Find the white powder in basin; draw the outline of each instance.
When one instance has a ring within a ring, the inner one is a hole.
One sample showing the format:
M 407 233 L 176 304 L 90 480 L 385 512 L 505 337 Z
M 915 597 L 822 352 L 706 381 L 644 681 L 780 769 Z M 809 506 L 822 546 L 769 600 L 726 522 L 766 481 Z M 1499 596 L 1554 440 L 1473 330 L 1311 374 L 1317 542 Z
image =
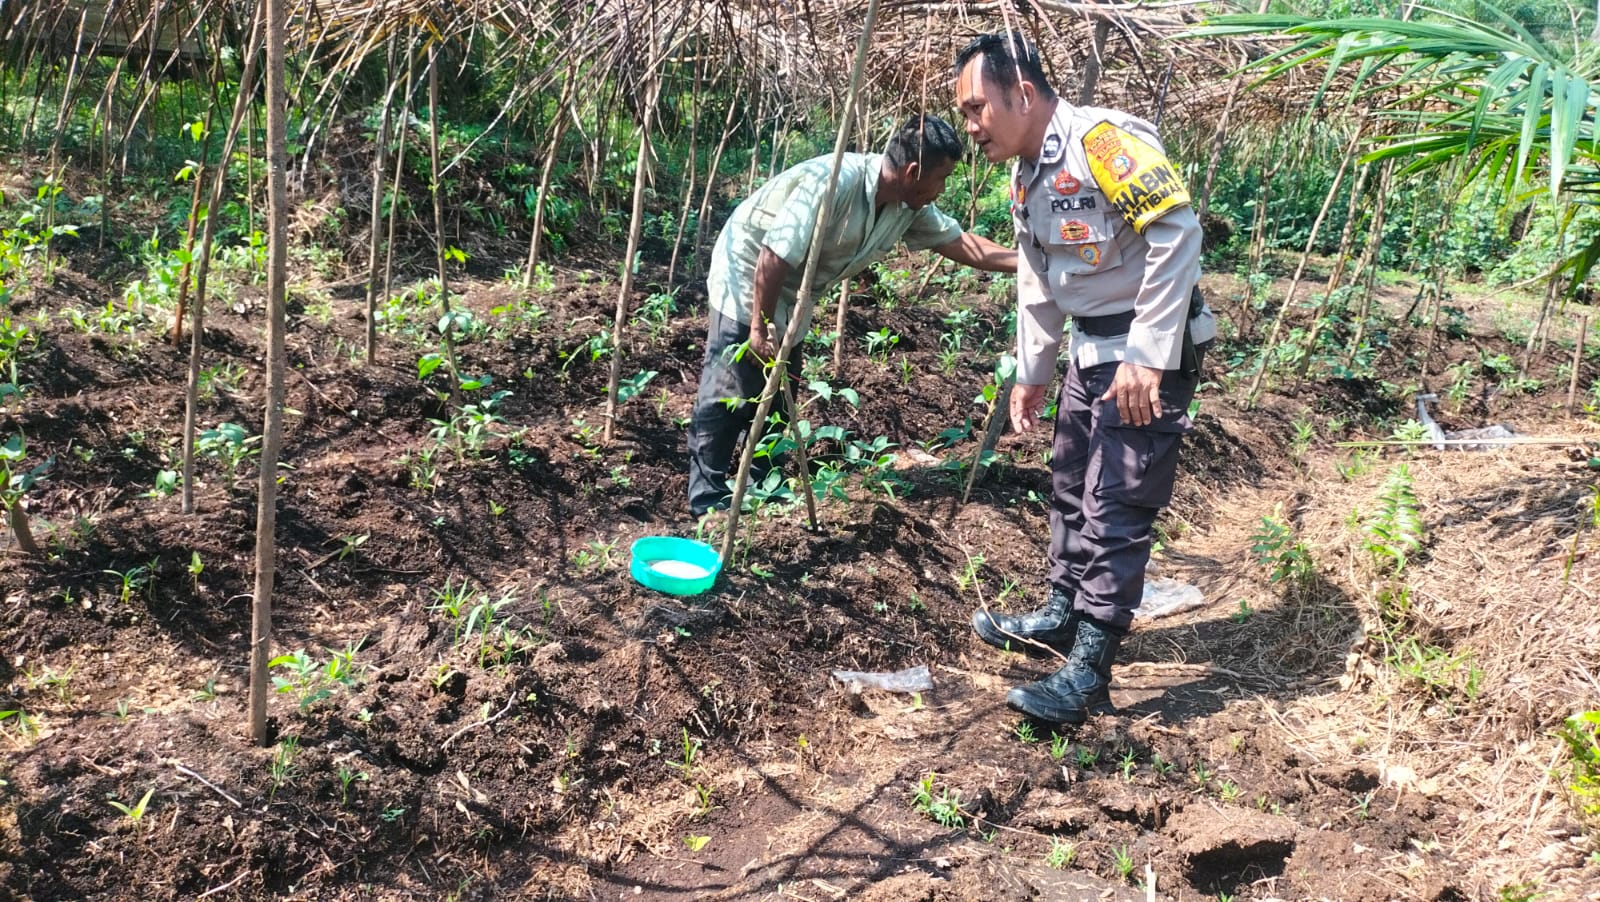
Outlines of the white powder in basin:
M 674 578 L 688 580 L 702 579 L 709 575 L 710 571 L 697 565 L 683 561 L 667 559 L 649 562 L 649 568 L 663 575 Z

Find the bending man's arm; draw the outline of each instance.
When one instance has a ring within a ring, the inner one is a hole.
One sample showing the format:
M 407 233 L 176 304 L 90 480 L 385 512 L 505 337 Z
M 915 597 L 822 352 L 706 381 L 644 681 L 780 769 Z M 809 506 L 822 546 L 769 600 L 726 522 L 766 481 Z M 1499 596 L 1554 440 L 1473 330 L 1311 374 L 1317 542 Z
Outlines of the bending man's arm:
M 770 327 L 782 287 L 792 270 L 790 264 L 763 244 L 759 255 L 755 272 L 753 296 L 751 300 L 751 310 L 749 340 L 750 349 L 763 361 L 770 360 L 776 350 Z
M 963 232 L 957 239 L 933 248 L 936 253 L 955 262 L 985 271 L 1011 273 L 1016 272 L 1018 264 L 1017 252 L 996 243 L 991 240 L 969 232 Z

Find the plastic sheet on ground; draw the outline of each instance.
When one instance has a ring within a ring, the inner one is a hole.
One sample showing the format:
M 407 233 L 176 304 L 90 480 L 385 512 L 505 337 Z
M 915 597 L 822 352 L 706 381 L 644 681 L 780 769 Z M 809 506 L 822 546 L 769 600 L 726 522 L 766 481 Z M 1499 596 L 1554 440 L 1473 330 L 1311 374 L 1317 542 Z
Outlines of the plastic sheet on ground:
M 878 672 L 832 671 L 832 677 L 848 688 L 852 693 L 859 693 L 866 689 L 871 689 L 902 693 L 910 693 L 928 691 L 934 687 L 928 665 L 918 665 L 914 667 L 891 673 Z
M 1206 603 L 1203 593 L 1196 587 L 1178 580 L 1167 578 L 1146 579 L 1138 615 L 1142 618 L 1158 618 L 1201 607 Z

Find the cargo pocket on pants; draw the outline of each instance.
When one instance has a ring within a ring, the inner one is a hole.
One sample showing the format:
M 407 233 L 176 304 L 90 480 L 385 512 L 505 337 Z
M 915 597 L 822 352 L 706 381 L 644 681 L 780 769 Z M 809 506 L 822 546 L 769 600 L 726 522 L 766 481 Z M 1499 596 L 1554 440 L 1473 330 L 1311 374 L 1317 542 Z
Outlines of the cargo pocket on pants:
M 1169 419 L 1165 418 L 1141 427 L 1110 425 L 1106 426 L 1096 493 L 1101 497 L 1140 507 L 1159 508 L 1170 503 L 1175 480 L 1182 436 L 1192 428 L 1186 415 Z

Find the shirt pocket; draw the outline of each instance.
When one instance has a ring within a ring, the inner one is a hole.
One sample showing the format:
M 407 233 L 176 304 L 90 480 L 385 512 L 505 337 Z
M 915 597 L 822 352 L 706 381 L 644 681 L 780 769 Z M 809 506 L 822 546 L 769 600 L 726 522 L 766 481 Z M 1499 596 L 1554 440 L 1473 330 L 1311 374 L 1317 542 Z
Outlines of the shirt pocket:
M 1061 273 L 1069 275 L 1083 275 L 1106 271 L 1120 266 L 1121 260 L 1120 248 L 1115 239 L 1115 223 L 1105 212 L 1096 210 L 1080 210 L 1051 214 L 1049 230 L 1047 236 L 1052 261 L 1060 261 L 1060 267 L 1051 267 Z

